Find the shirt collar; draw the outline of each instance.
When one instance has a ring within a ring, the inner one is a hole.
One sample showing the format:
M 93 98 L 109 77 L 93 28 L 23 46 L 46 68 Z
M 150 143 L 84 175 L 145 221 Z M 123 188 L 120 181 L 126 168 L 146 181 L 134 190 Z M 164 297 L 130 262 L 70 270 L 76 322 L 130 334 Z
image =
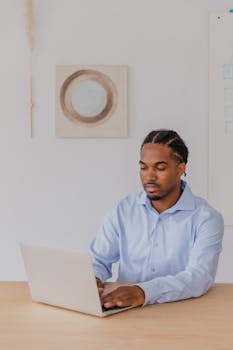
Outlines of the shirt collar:
M 187 183 L 183 180 L 181 180 L 181 187 L 183 191 L 180 197 L 176 203 L 171 207 L 164 211 L 163 213 L 172 213 L 179 210 L 187 211 L 196 209 L 195 208 L 195 200 L 190 188 Z M 143 191 L 139 194 L 138 203 L 138 204 L 147 205 L 151 206 L 150 201 L 145 191 Z

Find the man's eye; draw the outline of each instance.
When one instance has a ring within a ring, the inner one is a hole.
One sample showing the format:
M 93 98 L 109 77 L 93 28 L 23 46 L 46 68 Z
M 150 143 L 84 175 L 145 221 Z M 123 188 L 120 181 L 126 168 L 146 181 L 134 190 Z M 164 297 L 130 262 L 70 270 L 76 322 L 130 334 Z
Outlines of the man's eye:
M 157 168 L 157 170 L 161 171 L 165 171 L 167 169 L 165 168 Z

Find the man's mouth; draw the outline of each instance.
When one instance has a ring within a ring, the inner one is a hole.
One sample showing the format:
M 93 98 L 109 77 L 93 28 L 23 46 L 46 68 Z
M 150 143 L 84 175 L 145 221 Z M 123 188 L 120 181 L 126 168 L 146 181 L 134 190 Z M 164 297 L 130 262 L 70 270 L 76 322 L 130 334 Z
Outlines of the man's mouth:
M 159 185 L 152 183 L 146 183 L 144 186 L 147 191 L 149 192 L 153 192 L 159 189 L 160 187 Z

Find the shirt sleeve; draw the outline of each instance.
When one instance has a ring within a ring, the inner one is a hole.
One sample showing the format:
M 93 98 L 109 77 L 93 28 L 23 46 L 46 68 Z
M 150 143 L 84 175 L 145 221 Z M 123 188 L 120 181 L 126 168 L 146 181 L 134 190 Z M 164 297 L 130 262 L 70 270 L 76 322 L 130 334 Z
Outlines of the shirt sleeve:
M 103 282 L 112 277 L 112 264 L 119 260 L 119 243 L 118 224 L 116 211 L 114 206 L 108 213 L 105 218 L 102 226 L 99 230 L 96 237 L 92 242 L 89 247 L 89 251 L 92 257 L 93 265 L 95 276 L 99 278 Z
M 168 302 L 195 297 L 197 297 L 207 292 L 209 288 L 213 285 L 216 273 L 220 253 L 222 249 L 222 240 L 224 228 L 223 220 L 220 214 L 213 213 L 210 217 L 200 224 L 197 230 L 195 242 L 191 250 L 188 264 L 184 270 L 174 275 L 170 275 L 154 278 L 152 280 L 136 284 L 145 292 L 145 301 L 143 305 Z

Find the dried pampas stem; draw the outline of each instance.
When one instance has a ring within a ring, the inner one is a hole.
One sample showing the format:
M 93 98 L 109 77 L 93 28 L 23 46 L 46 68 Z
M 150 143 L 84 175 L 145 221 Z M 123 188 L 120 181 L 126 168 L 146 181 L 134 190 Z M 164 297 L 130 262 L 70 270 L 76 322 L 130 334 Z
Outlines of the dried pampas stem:
M 26 30 L 30 51 L 32 51 L 33 47 L 33 7 L 32 0 L 26 0 Z
M 25 7 L 26 5 L 26 15 L 25 17 L 26 31 L 28 42 L 30 53 L 30 82 L 29 86 L 30 92 L 29 104 L 30 112 L 30 137 L 32 137 L 32 133 L 33 127 L 32 128 L 33 114 L 33 102 L 32 83 L 32 53 L 34 45 L 33 40 L 33 1 L 31 0 L 26 0 Z

